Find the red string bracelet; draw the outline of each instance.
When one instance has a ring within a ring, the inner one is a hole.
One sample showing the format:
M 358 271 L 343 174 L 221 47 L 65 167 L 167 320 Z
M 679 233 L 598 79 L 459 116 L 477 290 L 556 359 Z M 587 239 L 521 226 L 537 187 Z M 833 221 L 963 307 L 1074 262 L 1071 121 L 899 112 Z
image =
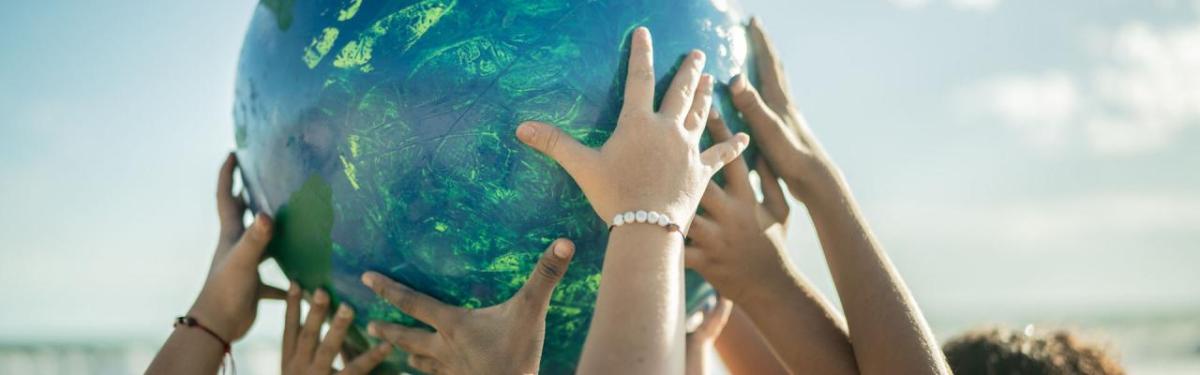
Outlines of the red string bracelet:
M 230 366 L 232 373 L 236 374 L 236 366 L 231 351 L 231 343 L 223 338 L 210 328 L 204 325 L 194 318 L 190 316 L 181 316 L 176 318 L 174 325 L 177 328 L 181 326 L 191 328 L 198 328 L 211 336 L 215 339 L 222 345 L 223 353 L 223 358 L 221 368 L 221 373 L 224 374 L 225 370 L 224 357 L 228 356 Z

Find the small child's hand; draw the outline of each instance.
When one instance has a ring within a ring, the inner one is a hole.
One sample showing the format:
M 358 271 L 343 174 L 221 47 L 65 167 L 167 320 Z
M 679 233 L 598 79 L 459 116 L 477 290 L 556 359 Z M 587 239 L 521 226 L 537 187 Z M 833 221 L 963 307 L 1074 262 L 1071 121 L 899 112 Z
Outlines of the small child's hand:
M 363 275 L 363 283 L 404 312 L 434 327 L 436 333 L 424 329 L 379 322 L 371 322 L 367 331 L 410 353 L 408 360 L 410 366 L 422 372 L 441 374 L 534 374 L 538 372 L 545 332 L 545 316 L 553 290 L 564 274 L 574 253 L 574 246 L 570 241 L 561 239 L 556 241 L 545 251 L 523 288 L 507 301 L 498 305 L 477 309 L 468 309 L 447 305 L 378 273 L 370 272 Z
M 684 227 L 693 215 L 706 182 L 748 145 L 748 136 L 740 134 L 701 152 L 699 144 L 705 119 L 709 115 L 712 99 L 713 77 L 702 73 L 705 57 L 701 51 L 692 51 L 682 63 L 663 99 L 658 112 L 654 108 L 655 79 L 649 30 L 638 28 L 633 33 L 623 105 L 614 133 L 601 148 L 593 149 L 582 144 L 553 125 L 537 122 L 524 122 L 517 130 L 518 139 L 557 161 L 580 187 L 598 214 L 610 224 L 616 214 L 632 210 L 656 211 L 667 214 L 669 219 Z
M 700 204 L 705 212 L 695 218 L 688 236 L 692 241 L 685 251 L 685 264 L 698 272 L 716 288 L 722 296 L 744 304 L 743 298 L 764 278 L 789 275 L 791 271 L 784 247 L 787 219 L 790 211 L 779 183 L 769 167 L 760 161 L 757 168 L 761 181 L 763 203 L 759 202 L 751 185 L 748 167 L 739 156 L 724 169 L 726 184 L 724 188 L 710 181 Z M 733 136 L 715 110 L 709 119 L 707 128 L 715 143 Z
M 348 328 L 353 321 L 354 311 L 345 304 L 339 307 L 330 326 L 323 339 L 319 335 L 326 316 L 330 301 L 328 294 L 323 290 L 317 290 L 314 294 L 308 313 L 302 325 L 300 321 L 300 310 L 301 290 L 294 281 L 288 291 L 282 354 L 282 374 L 288 375 L 299 374 L 322 374 L 363 375 L 367 374 L 382 362 L 392 350 L 389 344 L 380 344 L 350 361 L 339 371 L 333 370 L 333 361 L 340 351 Z
M 237 165 L 237 158 L 231 153 L 223 165 L 218 180 L 217 203 L 221 232 L 208 276 L 201 292 L 188 314 L 212 330 L 228 342 L 233 342 L 244 336 L 256 318 L 258 299 L 263 298 L 283 299 L 286 292 L 262 284 L 258 272 L 258 265 L 263 259 L 263 253 L 272 236 L 272 219 L 264 214 L 258 214 L 248 230 L 244 226 L 242 220 L 246 208 L 243 202 L 233 195 L 233 175 Z

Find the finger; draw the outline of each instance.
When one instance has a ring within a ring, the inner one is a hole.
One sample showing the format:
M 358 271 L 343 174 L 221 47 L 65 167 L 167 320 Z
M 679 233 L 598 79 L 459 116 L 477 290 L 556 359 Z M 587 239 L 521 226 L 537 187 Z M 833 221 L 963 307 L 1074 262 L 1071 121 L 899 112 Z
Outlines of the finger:
M 781 186 L 777 177 L 763 158 L 759 158 L 756 168 L 760 181 L 760 185 L 763 196 L 763 204 L 775 219 L 785 223 L 790 213 L 790 207 L 787 202 Z
M 773 155 L 782 155 L 788 152 L 787 148 L 790 137 L 794 137 L 792 129 L 778 117 L 778 115 L 765 104 L 754 87 L 748 83 L 745 75 L 738 75 L 730 85 L 730 89 L 734 106 L 742 115 L 759 141 L 758 146 L 762 149 L 765 156 L 769 158 Z
M 301 291 L 298 283 L 292 282 L 287 293 L 285 316 L 283 334 L 283 343 L 282 356 L 286 362 L 294 355 L 300 328 L 300 309 Z
M 674 77 L 670 87 L 662 99 L 662 104 L 659 109 L 659 113 L 665 116 L 681 119 L 687 114 L 687 110 L 691 108 L 694 97 L 697 93 L 698 84 L 706 59 L 705 54 L 698 50 L 692 50 L 681 64 Z
M 354 313 L 352 309 L 346 304 L 342 304 L 337 310 L 329 329 L 321 341 L 317 349 L 312 362 L 313 367 L 318 368 L 328 368 L 332 367 L 333 361 L 341 349 L 348 328 L 353 321 Z
M 654 96 L 655 76 L 653 65 L 653 48 L 650 33 L 645 27 L 639 27 L 634 30 L 631 39 L 631 45 L 626 78 L 623 110 L 636 110 L 646 112 L 652 112 Z
M 750 23 L 750 37 L 755 55 L 756 64 L 765 102 L 777 112 L 785 111 L 790 102 L 786 76 L 783 70 L 782 62 L 778 58 L 777 51 L 767 36 L 762 25 L 761 20 L 753 16 Z
M 288 296 L 288 291 L 283 290 L 260 282 L 258 288 L 257 294 L 259 299 L 276 300 L 285 300 Z
M 227 157 L 219 172 L 216 196 L 222 243 L 230 243 L 240 236 L 243 230 L 242 216 L 245 209 L 244 202 L 233 195 L 233 186 L 234 174 L 238 165 L 238 160 L 232 151 Z
M 684 257 L 685 267 L 699 271 L 704 268 L 707 260 L 703 249 L 695 246 L 688 246 L 685 248 Z
M 703 337 L 714 338 L 718 336 L 726 324 L 732 310 L 733 304 L 730 299 L 721 298 L 717 305 L 712 309 L 704 313 L 704 320 L 696 330 L 694 334 L 698 334 Z
M 719 226 L 717 223 L 706 217 L 697 214 L 694 218 L 687 234 L 688 238 L 692 239 L 692 245 L 699 247 L 703 246 L 718 238 Z
M 703 195 L 702 195 L 699 206 L 705 211 L 716 215 L 720 215 L 726 212 L 726 201 L 728 198 L 728 194 L 718 185 L 714 181 L 710 180 Z
M 407 314 L 430 325 L 436 327 L 459 310 L 455 307 L 449 306 L 429 296 L 410 288 L 376 272 L 365 272 L 362 277 L 363 283 L 374 291 L 380 296 Z
M 410 353 L 428 354 L 434 350 L 433 345 L 436 337 L 436 333 L 424 329 L 404 326 L 396 324 L 377 322 L 372 322 L 368 324 L 368 334 L 386 341 L 396 347 Z
M 696 96 L 692 103 L 691 108 L 684 124 L 686 129 L 690 131 L 698 131 L 706 120 L 710 118 L 715 111 L 712 111 L 713 91 L 713 77 L 708 74 L 703 74 L 700 79 L 696 91 Z
M 385 360 L 392 351 L 392 346 L 387 343 L 380 343 L 368 351 L 358 356 L 344 367 L 344 369 L 337 374 L 344 375 L 364 375 L 368 374 L 378 366 L 381 362 Z
M 593 161 L 597 156 L 596 151 L 580 143 L 557 127 L 549 124 L 533 121 L 528 121 L 521 124 L 517 130 L 517 137 L 524 143 L 553 159 L 561 166 L 578 182 L 587 177 L 590 171 L 588 167 L 593 165 Z
M 548 304 L 554 289 L 565 273 L 574 254 L 574 244 L 568 239 L 557 239 L 545 250 L 526 283 L 518 293 L 526 301 L 538 307 L 543 308 Z
M 234 246 L 229 255 L 228 261 L 237 267 L 250 268 L 256 269 L 258 265 L 261 261 L 266 248 L 272 237 L 273 220 L 265 214 L 259 213 L 255 218 L 255 220 Z
M 416 370 L 426 373 L 432 374 L 437 373 L 441 364 L 431 357 L 414 354 L 410 354 L 407 360 L 409 366 Z
M 738 133 L 732 138 L 723 142 L 714 145 L 701 153 L 700 157 L 702 163 L 708 168 L 709 176 L 713 175 L 722 168 L 737 158 L 746 148 L 749 142 L 749 136 L 744 133 Z
M 294 355 L 299 357 L 303 363 L 307 363 L 312 356 L 317 344 L 322 324 L 324 323 L 328 306 L 330 302 L 329 296 L 323 289 L 317 289 L 314 293 L 312 300 L 309 305 L 309 310 L 299 334 Z
M 726 186 L 732 194 L 741 196 L 742 198 L 753 197 L 753 192 L 750 185 L 749 178 L 749 170 L 743 158 L 739 155 L 737 158 L 723 169 L 724 175 L 726 179 Z M 719 115 L 711 115 L 707 123 L 707 128 L 714 144 L 726 141 L 733 138 L 733 134 Z

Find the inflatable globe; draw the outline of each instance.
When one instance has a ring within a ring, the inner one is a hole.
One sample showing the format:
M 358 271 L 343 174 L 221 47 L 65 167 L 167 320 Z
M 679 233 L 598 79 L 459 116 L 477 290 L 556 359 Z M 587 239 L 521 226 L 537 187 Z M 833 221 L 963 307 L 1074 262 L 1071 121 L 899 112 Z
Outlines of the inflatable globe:
M 593 312 L 608 230 L 569 176 L 550 159 L 521 144 L 513 133 L 522 120 L 538 120 L 554 124 L 588 145 L 600 146 L 613 131 L 621 104 L 629 37 L 636 26 L 647 26 L 653 34 L 660 97 L 682 56 L 695 47 L 709 55 L 706 71 L 723 83 L 746 68 L 747 43 L 739 15 L 726 0 L 434 0 L 414 1 L 350 0 L 261 0 L 249 27 L 239 63 L 234 114 L 237 151 L 251 209 L 275 216 L 277 233 L 268 250 L 287 276 L 307 289 L 326 288 L 338 303 L 348 303 L 358 312 L 347 348 L 351 352 L 373 344 L 362 329 L 369 320 L 421 325 L 363 287 L 359 275 L 368 270 L 380 272 L 445 302 L 466 307 L 483 307 L 503 302 L 522 287 L 543 250 L 557 237 L 569 238 L 578 245 L 575 259 L 551 298 L 542 362 L 543 373 L 571 373 L 580 355 Z M 689 273 L 687 287 L 690 310 L 714 293 L 701 279 Z M 719 105 L 734 128 L 741 128 L 723 87 L 718 87 Z M 404 352 L 388 359 L 384 371 L 404 370 Z

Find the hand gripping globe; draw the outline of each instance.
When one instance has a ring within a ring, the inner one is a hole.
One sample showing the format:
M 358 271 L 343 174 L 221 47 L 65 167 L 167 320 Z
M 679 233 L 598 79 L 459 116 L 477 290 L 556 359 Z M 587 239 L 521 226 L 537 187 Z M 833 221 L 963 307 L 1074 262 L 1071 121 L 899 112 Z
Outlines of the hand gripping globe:
M 573 373 L 593 314 L 608 232 L 604 220 L 596 215 L 575 182 L 553 161 L 519 142 L 513 133 L 522 120 L 546 121 L 592 147 L 603 143 L 614 128 L 621 105 L 629 38 L 635 27 L 646 26 L 652 31 L 660 97 L 685 53 L 697 48 L 709 55 L 706 71 L 722 83 L 747 69 L 747 40 L 735 3 L 717 0 L 261 0 L 249 26 L 239 62 L 234 113 L 237 151 L 251 209 L 275 216 L 277 232 L 268 250 L 287 276 L 307 290 L 327 289 L 336 303 L 347 303 L 358 312 L 346 345 L 348 351 L 362 350 L 372 344 L 363 327 L 373 319 L 421 326 L 360 283 L 364 271 L 377 271 L 451 305 L 482 307 L 504 302 L 523 286 L 543 249 L 556 238 L 567 237 L 576 243 L 575 259 L 553 294 L 547 317 L 541 372 L 551 374 Z M 687 274 L 688 310 L 695 311 L 714 291 L 695 274 Z M 717 87 L 717 104 L 734 131 L 745 129 L 733 111 L 725 87 Z M 383 371 L 405 371 L 403 353 L 393 353 Z

